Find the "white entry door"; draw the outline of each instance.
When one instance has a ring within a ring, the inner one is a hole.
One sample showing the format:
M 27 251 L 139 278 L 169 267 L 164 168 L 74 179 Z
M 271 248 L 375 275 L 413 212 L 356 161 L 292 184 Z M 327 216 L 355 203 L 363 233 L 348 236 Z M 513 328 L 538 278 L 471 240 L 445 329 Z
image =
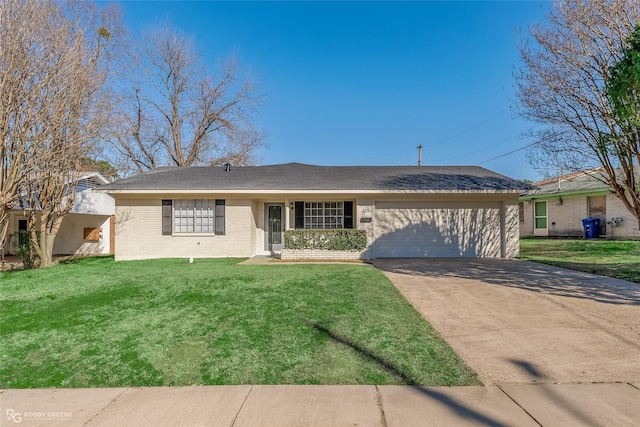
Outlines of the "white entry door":
M 266 242 L 267 250 L 272 251 L 280 251 L 283 249 L 284 239 L 284 223 L 283 212 L 284 204 L 270 204 L 266 206 L 267 213 L 266 214 L 267 218 Z
M 534 201 L 534 236 L 548 236 L 548 229 L 547 206 L 547 201 Z

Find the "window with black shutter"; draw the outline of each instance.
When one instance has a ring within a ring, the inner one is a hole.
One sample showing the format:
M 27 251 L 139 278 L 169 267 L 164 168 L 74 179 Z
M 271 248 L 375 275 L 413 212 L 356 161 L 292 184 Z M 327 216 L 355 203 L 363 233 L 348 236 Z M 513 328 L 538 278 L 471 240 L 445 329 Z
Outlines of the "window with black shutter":
M 353 227 L 353 202 L 351 201 L 345 201 L 344 204 L 344 228 L 347 229 L 352 229 Z
M 298 229 L 303 229 L 305 228 L 304 221 L 304 202 L 295 202 L 295 228 Z
M 225 200 L 221 199 L 215 200 L 208 200 L 162 200 L 162 235 L 196 233 L 225 235 Z
M 215 202 L 215 235 L 225 235 L 225 200 L 221 199 L 217 199 Z
M 162 235 L 172 235 L 172 200 L 162 200 Z

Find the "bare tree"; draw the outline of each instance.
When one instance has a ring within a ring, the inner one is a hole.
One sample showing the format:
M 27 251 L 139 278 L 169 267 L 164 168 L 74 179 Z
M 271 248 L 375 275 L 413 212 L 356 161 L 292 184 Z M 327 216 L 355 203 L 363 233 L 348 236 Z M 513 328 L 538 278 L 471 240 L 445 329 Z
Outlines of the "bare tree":
M 134 63 L 139 71 L 134 74 L 143 76 L 142 81 L 134 83 L 130 96 L 124 98 L 113 140 L 118 159 L 113 160 L 119 170 L 141 172 L 167 165 L 186 166 L 214 164 L 226 161 L 245 164 L 253 162 L 257 149 L 264 145 L 264 134 L 253 129 L 250 119 L 251 114 L 261 102 L 261 95 L 253 79 L 244 76 L 236 60 L 232 57 L 221 64 L 216 76 L 207 73 L 196 52 L 192 41 L 166 25 L 160 28 L 147 31 L 139 43 Z
M 624 48 L 622 59 L 611 68 L 611 76 L 607 83 L 607 94 L 611 102 L 616 123 L 620 129 L 619 134 L 623 138 L 617 144 L 621 144 L 628 157 L 624 157 L 621 161 L 633 164 L 633 156 L 638 159 L 640 155 L 638 148 L 640 144 L 640 20 L 634 31 L 628 38 L 628 45 Z M 632 168 L 627 168 L 632 172 Z
M 111 37 L 108 27 L 118 21 L 118 13 L 114 10 L 98 12 L 92 3 L 68 3 L 64 5 L 54 1 L 24 0 L 0 0 L 0 64 L 2 71 L 0 79 L 0 123 L 2 159 L 0 221 L 2 243 L 6 238 L 10 211 L 19 205 L 23 208 L 31 230 L 33 243 L 43 266 L 51 265 L 54 240 L 63 219 L 72 207 L 82 158 L 87 156 L 99 138 L 108 118 L 108 97 L 101 91 L 107 78 L 106 47 Z
M 0 185 L 0 247 L 5 245 L 9 223 L 9 214 L 19 203 L 19 194 L 24 174 L 30 173 L 32 164 L 27 161 L 32 158 L 40 142 L 37 138 L 42 136 L 37 132 L 37 124 L 45 114 L 46 102 L 38 93 L 37 86 L 39 81 L 46 82 L 48 76 L 40 70 L 31 68 L 30 63 L 32 52 L 37 52 L 37 46 L 44 39 L 44 34 L 31 34 L 24 30 L 23 23 L 33 23 L 36 27 L 44 28 L 46 18 L 35 5 L 15 1 L 3 0 L 0 4 L 0 65 L 2 74 L 0 76 L 0 152 L 1 156 Z M 41 57 L 47 57 L 51 52 L 41 51 Z
M 607 92 L 607 83 L 611 77 L 613 67 L 622 59 L 629 42 L 629 38 L 640 18 L 640 3 L 636 0 L 560 0 L 553 4 L 545 24 L 530 26 L 530 37 L 519 47 L 523 65 L 515 74 L 520 113 L 526 118 L 541 125 L 535 135 L 538 139 L 533 156 L 539 164 L 553 165 L 566 173 L 586 168 L 602 167 L 604 171 L 602 181 L 611 186 L 617 196 L 637 219 L 640 229 L 640 185 L 635 170 L 640 160 L 637 132 L 619 122 Z

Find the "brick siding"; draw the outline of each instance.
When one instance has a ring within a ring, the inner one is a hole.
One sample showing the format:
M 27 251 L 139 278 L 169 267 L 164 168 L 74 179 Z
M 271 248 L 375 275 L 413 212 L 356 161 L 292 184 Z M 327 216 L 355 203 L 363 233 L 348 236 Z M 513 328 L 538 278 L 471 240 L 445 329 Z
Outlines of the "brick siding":
M 251 200 L 231 200 L 227 199 L 225 209 L 225 235 L 195 234 L 184 234 L 162 235 L 162 210 L 161 199 L 155 200 L 118 200 L 116 208 L 116 260 L 132 260 L 158 258 L 204 258 L 227 257 L 249 257 L 255 254 L 255 249 L 252 245 L 252 234 L 255 234 L 255 228 Z
M 348 260 L 367 259 L 366 255 L 366 251 L 337 251 L 313 249 L 283 249 L 281 253 L 281 260 L 288 260 L 312 259 L 333 260 Z

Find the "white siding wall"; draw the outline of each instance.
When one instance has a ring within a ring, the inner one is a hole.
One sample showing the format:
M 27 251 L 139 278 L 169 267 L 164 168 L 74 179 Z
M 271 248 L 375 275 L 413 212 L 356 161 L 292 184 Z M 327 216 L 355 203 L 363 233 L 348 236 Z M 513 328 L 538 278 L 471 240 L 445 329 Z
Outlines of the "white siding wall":
M 226 199 L 225 216 L 225 235 L 184 235 L 162 236 L 162 218 L 161 199 L 155 200 L 118 200 L 116 204 L 116 260 L 128 260 L 158 258 L 187 258 L 242 257 L 252 256 L 255 252 L 255 245 L 252 245 L 252 234 L 255 234 L 255 223 L 251 201 Z
M 105 215 L 89 215 L 73 213 L 69 213 L 64 218 L 54 244 L 54 254 L 59 255 L 105 255 L 110 253 L 110 217 Z M 4 250 L 5 255 L 14 253 L 15 234 L 18 230 L 18 221 L 26 219 L 21 211 L 16 211 L 11 212 L 9 219 L 9 239 L 6 244 Z M 88 241 L 84 239 L 84 228 L 102 228 L 102 238 L 98 241 Z
M 60 229 L 57 235 L 54 245 L 54 254 L 67 255 L 106 255 L 110 253 L 110 217 L 102 215 L 83 215 L 70 213 L 65 216 Z M 84 239 L 84 228 L 101 228 L 101 236 L 99 241 L 89 241 Z
M 102 193 L 94 193 L 91 189 L 87 189 L 76 193 L 74 200 L 74 205 L 72 209 L 73 213 L 102 215 L 114 215 L 115 211 L 115 200 L 110 195 Z

